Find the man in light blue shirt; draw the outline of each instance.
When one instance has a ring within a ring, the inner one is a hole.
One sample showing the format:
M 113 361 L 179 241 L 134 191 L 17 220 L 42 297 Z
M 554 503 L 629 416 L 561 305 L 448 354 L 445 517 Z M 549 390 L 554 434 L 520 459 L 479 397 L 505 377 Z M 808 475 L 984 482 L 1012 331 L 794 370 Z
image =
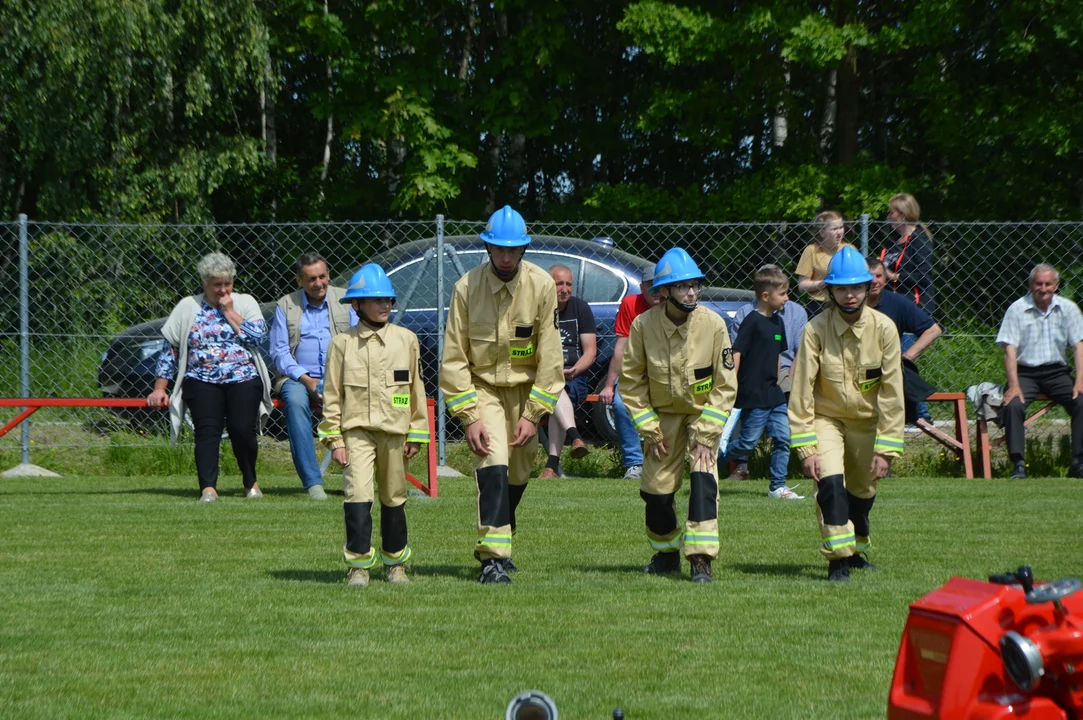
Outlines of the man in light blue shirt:
M 1076 304 L 1058 296 L 1059 274 L 1053 266 L 1044 263 L 1036 266 L 1030 273 L 1028 286 L 1030 293 L 1011 304 L 1004 317 L 996 341 L 1003 349 L 1007 382 L 1002 401 L 1002 414 L 1009 453 L 1013 466 L 1012 479 L 1026 478 L 1025 447 L 1026 406 L 1040 394 L 1045 394 L 1066 408 L 1071 418 L 1072 459 L 1068 474 L 1072 477 L 1083 477 L 1083 397 L 1083 319 L 1083 315 Z M 1065 360 L 1065 351 L 1071 347 L 1076 374 L 1074 379 Z
M 295 267 L 299 289 L 279 299 L 271 327 L 269 340 L 271 361 L 278 375 L 275 382 L 275 391 L 283 400 L 292 457 L 295 468 L 310 497 L 315 500 L 325 500 L 327 496 L 323 488 L 322 475 L 315 453 L 312 428 L 312 403 L 322 404 L 322 382 L 327 350 L 332 337 L 357 323 L 357 317 L 350 306 L 340 303 L 345 289 L 329 286 L 329 267 L 321 255 L 307 252 L 299 257 Z

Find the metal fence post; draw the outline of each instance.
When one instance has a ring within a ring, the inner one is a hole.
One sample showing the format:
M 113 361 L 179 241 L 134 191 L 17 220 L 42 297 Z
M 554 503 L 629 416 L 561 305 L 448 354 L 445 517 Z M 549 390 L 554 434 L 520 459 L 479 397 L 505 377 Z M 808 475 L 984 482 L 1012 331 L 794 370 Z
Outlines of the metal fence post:
M 866 213 L 863 213 L 860 217 L 860 248 L 862 256 L 867 258 L 869 254 L 869 220 L 870 216 Z
M 30 397 L 30 360 L 29 337 L 29 284 L 28 277 L 29 263 L 28 240 L 28 219 L 26 214 L 19 214 L 19 258 L 20 280 L 20 387 L 21 397 L 26 398 Z M 24 420 L 21 425 L 21 463 L 25 465 L 30 463 L 29 447 L 30 443 L 30 420 Z
M 436 218 L 436 251 L 437 271 L 437 340 L 438 362 L 437 373 L 439 373 L 439 364 L 442 360 L 445 329 L 444 256 L 444 217 L 441 213 Z M 438 465 L 446 465 L 446 414 L 445 399 L 439 387 L 439 376 L 437 382 L 437 420 Z

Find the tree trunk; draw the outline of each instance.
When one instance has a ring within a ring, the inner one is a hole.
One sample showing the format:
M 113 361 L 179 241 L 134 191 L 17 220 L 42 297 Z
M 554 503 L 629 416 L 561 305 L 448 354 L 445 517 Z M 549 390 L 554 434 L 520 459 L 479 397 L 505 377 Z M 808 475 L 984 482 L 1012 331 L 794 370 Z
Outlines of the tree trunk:
M 472 47 L 477 20 L 477 4 L 476 0 L 470 0 L 467 6 L 466 31 L 461 56 L 458 73 L 458 78 L 463 84 L 460 88 L 460 98 L 469 75 L 469 71 L 472 54 Z
M 486 152 L 491 171 L 489 184 L 487 189 L 485 214 L 489 215 L 496 211 L 497 196 L 500 184 L 500 169 L 502 150 L 502 132 L 496 131 L 490 131 L 486 139 Z
M 318 197 L 318 202 L 321 206 L 324 201 L 324 188 L 328 174 L 331 157 L 331 148 L 334 135 L 333 90 L 333 77 L 332 62 L 329 54 L 326 60 L 326 90 L 327 94 L 326 105 L 327 119 Z M 329 9 L 328 0 L 324 0 L 324 17 L 329 16 Z
M 775 108 L 775 113 L 772 119 L 772 145 L 776 148 L 780 148 L 784 146 L 788 136 L 788 124 L 786 112 L 786 98 L 788 94 L 790 82 L 790 74 L 787 63 L 783 60 L 783 87 L 782 91 L 779 95 Z
M 825 164 L 829 163 L 831 158 L 832 140 L 835 132 L 837 108 L 836 97 L 836 88 L 838 76 L 837 68 L 830 68 L 825 77 L 825 99 L 819 134 L 819 144 L 821 159 Z
M 837 77 L 836 94 L 837 108 L 835 141 L 836 161 L 843 166 L 851 165 L 857 154 L 859 84 L 857 70 L 857 50 L 851 46 L 840 64 Z

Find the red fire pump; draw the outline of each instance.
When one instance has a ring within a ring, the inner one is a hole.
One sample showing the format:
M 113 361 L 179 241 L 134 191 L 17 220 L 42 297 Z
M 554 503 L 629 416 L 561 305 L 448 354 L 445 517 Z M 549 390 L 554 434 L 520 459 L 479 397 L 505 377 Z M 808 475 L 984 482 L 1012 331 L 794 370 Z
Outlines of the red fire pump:
M 1024 566 L 1016 571 L 990 577 L 988 583 L 958 577 L 911 604 L 895 667 L 888 708 L 888 720 L 915 720 L 921 718 L 984 720 L 1019 717 L 1029 720 L 1083 720 L 1083 593 L 1070 597 L 1083 587 L 1080 579 L 1066 579 L 1035 585 L 1031 568 Z

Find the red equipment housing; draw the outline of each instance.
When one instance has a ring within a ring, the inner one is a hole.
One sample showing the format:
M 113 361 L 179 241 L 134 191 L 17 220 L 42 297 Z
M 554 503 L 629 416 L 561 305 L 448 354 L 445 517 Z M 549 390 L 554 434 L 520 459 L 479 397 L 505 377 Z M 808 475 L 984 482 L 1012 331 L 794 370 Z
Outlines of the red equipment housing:
M 1079 580 L 1063 580 L 1034 587 L 1029 593 L 1020 586 L 953 577 L 948 583 L 911 604 L 896 663 L 888 704 L 888 720 L 1025 718 L 1029 720 L 1078 720 L 1083 717 L 1083 593 L 1072 595 L 1080 586 Z

